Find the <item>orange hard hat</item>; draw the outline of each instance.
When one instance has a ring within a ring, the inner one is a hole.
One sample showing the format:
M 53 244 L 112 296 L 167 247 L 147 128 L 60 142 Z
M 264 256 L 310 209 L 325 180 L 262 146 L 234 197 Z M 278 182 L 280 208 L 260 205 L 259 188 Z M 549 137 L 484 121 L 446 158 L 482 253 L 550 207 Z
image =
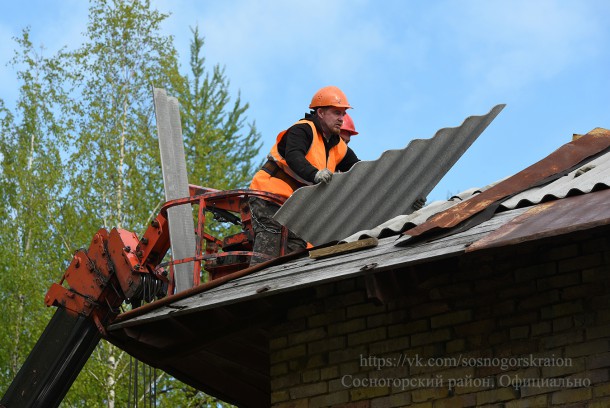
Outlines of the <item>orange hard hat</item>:
M 351 117 L 346 113 L 343 118 L 343 123 L 341 127 L 341 131 L 346 131 L 350 133 L 350 135 L 357 135 L 358 133 L 355 129 L 354 123 Z
M 342 108 L 351 108 L 347 99 L 345 95 L 338 87 L 332 86 L 326 86 L 317 91 L 313 97 L 311 102 L 309 106 L 310 109 L 321 107 L 330 106 Z

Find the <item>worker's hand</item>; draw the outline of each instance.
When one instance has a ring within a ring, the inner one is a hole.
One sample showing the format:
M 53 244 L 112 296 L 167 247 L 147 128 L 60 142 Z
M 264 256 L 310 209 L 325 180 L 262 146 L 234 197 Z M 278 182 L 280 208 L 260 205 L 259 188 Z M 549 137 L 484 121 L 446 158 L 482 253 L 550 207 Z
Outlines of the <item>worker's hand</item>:
M 412 208 L 416 211 L 424 207 L 425 204 L 427 199 L 426 198 L 422 198 L 420 197 L 413 203 Z
M 332 173 L 329 169 L 325 168 L 326 169 L 319 170 L 316 174 L 314 178 L 314 182 L 317 184 L 322 182 L 326 183 L 326 184 L 330 182 L 332 178 Z

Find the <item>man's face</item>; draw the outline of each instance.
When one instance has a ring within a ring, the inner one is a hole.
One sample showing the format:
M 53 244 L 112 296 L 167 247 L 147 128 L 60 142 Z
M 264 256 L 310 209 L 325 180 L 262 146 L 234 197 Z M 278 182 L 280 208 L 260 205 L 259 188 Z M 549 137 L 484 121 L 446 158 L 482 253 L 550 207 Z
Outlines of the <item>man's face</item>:
M 318 116 L 320 120 L 322 127 L 325 133 L 339 135 L 341 130 L 341 127 L 343 123 L 343 117 L 345 116 L 346 108 L 328 107 L 318 108 Z

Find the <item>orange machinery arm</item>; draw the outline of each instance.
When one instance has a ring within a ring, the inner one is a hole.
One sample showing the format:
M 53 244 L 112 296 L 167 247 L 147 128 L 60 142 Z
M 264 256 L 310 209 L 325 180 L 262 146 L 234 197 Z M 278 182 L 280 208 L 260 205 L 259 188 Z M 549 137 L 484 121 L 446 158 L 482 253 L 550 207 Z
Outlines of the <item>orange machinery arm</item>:
M 281 205 L 285 199 L 273 194 L 250 190 L 222 191 L 191 186 L 190 191 L 191 197 L 171 201 L 165 204 L 140 239 L 132 232 L 117 228 L 111 230 L 101 229 L 95 234 L 88 249 L 76 251 L 60 282 L 52 284 L 45 297 L 45 305 L 58 307 L 53 317 L 0 402 L 0 407 L 12 408 L 57 407 L 105 332 L 105 327 L 115 319 L 124 301 L 136 307 L 143 301 L 148 302 L 173 292 L 171 265 L 182 262 L 194 262 L 195 283 L 199 283 L 199 274 L 204 261 L 212 279 L 245 267 L 247 263 L 236 265 L 219 265 L 214 263 L 215 258 L 226 254 L 219 254 L 218 250 L 226 246 L 239 249 L 238 254 L 246 257 L 251 254 L 252 225 L 246 200 L 247 196 L 258 196 Z M 170 246 L 167 212 L 168 207 L 182 204 L 199 205 L 196 232 L 197 247 L 195 256 L 185 260 L 172 260 L 169 272 L 160 266 Z M 243 227 L 243 232 L 221 240 L 204 232 L 205 216 L 206 211 L 231 217 Z

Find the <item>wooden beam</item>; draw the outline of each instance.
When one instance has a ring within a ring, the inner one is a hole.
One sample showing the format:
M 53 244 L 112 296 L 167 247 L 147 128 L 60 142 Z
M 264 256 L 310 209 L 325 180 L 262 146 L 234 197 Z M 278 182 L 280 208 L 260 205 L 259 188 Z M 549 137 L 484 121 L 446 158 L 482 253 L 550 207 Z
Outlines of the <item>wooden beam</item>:
M 378 244 L 378 239 L 373 237 L 371 238 L 363 239 L 357 241 L 339 244 L 333 246 L 317 249 L 311 250 L 309 253 L 309 257 L 313 259 L 320 259 L 341 254 L 345 254 L 369 248 L 376 247 Z

